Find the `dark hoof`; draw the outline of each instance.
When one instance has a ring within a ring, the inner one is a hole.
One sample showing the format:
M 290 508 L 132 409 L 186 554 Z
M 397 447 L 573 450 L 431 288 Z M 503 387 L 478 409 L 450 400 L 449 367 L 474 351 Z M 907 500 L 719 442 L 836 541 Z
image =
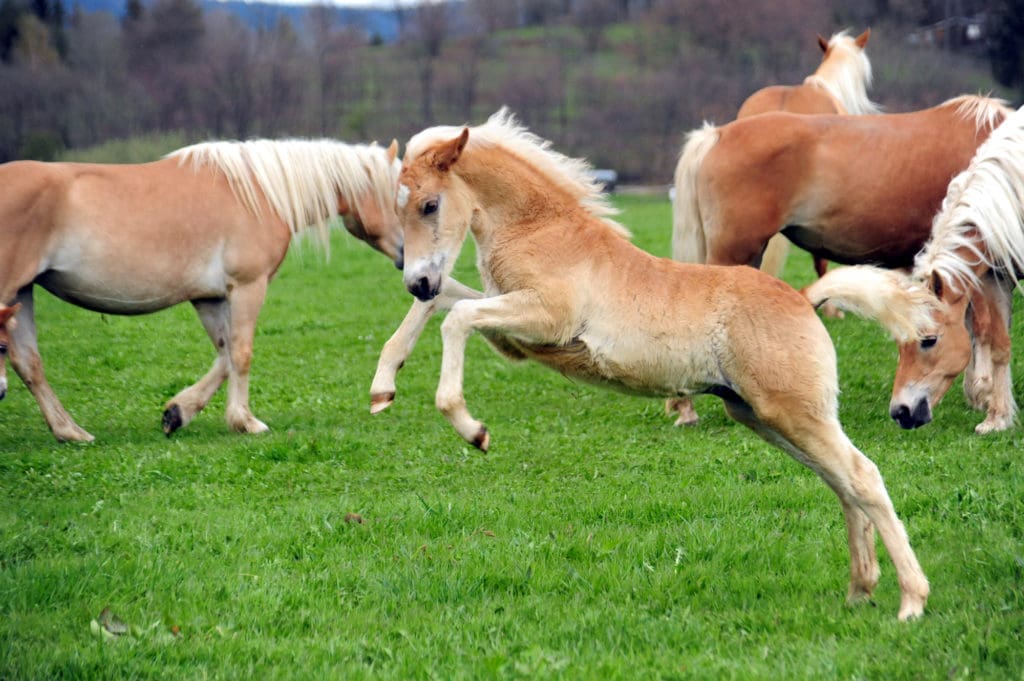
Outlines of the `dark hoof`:
M 371 395 L 371 400 L 370 413 L 375 414 L 379 413 L 388 407 L 394 402 L 395 396 L 395 392 L 388 392 L 379 394 Z
M 183 426 L 183 421 L 180 409 L 178 405 L 173 405 L 163 412 L 162 425 L 165 435 L 169 437 L 172 433 Z
M 490 437 L 486 427 L 481 426 L 480 430 L 477 434 L 472 443 L 476 448 L 483 452 L 488 452 Z

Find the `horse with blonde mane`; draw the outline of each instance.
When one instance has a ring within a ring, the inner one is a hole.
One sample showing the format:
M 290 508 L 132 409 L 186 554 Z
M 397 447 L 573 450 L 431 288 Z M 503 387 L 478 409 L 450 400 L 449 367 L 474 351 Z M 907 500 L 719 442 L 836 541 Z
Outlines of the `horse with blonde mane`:
M 558 154 L 503 109 L 477 128 L 434 127 L 411 138 L 403 162 L 397 204 L 405 235 L 405 285 L 419 300 L 428 302 L 442 296 L 453 266 L 470 230 L 478 246 L 477 265 L 486 290 L 482 298 L 457 300 L 442 324 L 443 354 L 435 404 L 463 438 L 485 452 L 491 443 L 488 430 L 468 412 L 463 392 L 464 354 L 469 335 L 476 330 L 509 357 L 534 359 L 573 378 L 638 395 L 666 397 L 704 393 L 720 396 L 731 416 L 817 473 L 837 493 L 844 511 L 851 558 L 849 601 L 868 600 L 880 577 L 873 534 L 876 527 L 896 567 L 901 596 L 898 618 L 904 620 L 923 613 L 929 588 L 875 465 L 850 442 L 839 423 L 835 352 L 825 327 L 803 297 L 784 283 L 755 269 L 684 264 L 652 256 L 631 244 L 627 230 L 610 219 L 613 209 L 587 174 L 587 164 Z
M 402 266 L 402 232 L 393 208 L 398 166 L 396 142 L 388 150 L 375 145 L 351 145 L 325 140 L 257 140 L 246 142 L 211 142 L 187 147 L 149 164 L 115 165 L 18 161 L 0 165 L 0 304 L 19 303 L 18 324 L 8 329 L 10 362 L 32 393 L 57 440 L 90 441 L 94 437 L 75 423 L 46 380 L 38 350 L 32 291 L 37 284 L 64 300 L 97 312 L 138 315 L 191 301 L 218 354 L 211 370 L 196 383 L 180 392 L 165 405 L 162 425 L 167 435 L 189 423 L 227 379 L 226 423 L 237 432 L 262 432 L 268 428 L 249 411 L 248 382 L 255 325 L 268 285 L 283 260 L 293 236 L 313 225 L 326 248 L 328 221 L 340 215 L 349 231 Z
M 880 107 L 870 100 L 866 92 L 872 81 L 872 67 L 864 51 L 870 35 L 870 28 L 854 38 L 843 31 L 833 34 L 827 41 L 819 35 L 816 40 L 823 53 L 822 61 L 816 70 L 799 85 L 778 85 L 765 87 L 755 92 L 743 102 L 735 118 L 740 119 L 766 112 L 779 111 L 804 114 L 845 114 L 862 115 L 880 113 Z M 780 278 L 788 253 L 789 242 L 783 235 L 775 235 L 768 241 L 760 269 Z M 819 278 L 827 269 L 827 260 L 815 257 L 815 268 Z
M 931 233 L 931 220 L 939 208 L 951 178 L 966 168 L 977 148 L 1011 111 L 1000 99 L 963 95 L 926 110 L 909 113 L 856 116 L 765 113 L 716 127 L 709 124 L 689 134 L 676 170 L 672 249 L 673 258 L 682 262 L 759 266 L 768 240 L 781 231 L 788 239 L 814 256 L 846 264 L 874 264 L 889 268 L 909 267 Z M 692 404 L 670 405 L 682 415 L 692 411 Z
M 957 376 L 966 370 L 964 388 L 969 405 L 986 411 L 986 418 L 974 429 L 980 434 L 1011 428 L 1017 411 L 1010 372 L 1011 340 L 1009 335 L 1012 289 L 1024 270 L 1024 107 L 1009 116 L 983 143 L 967 169 L 951 181 L 941 211 L 936 215 L 930 238 L 908 274 L 863 267 L 836 269 L 804 291 L 813 305 L 829 300 L 879 322 L 901 343 L 889 414 L 904 428 L 918 428 L 932 421 L 933 411 Z M 893 324 L 893 317 L 911 320 L 909 324 Z
M 765 87 L 755 92 L 743 102 L 737 114 L 737 120 L 764 113 L 781 111 L 799 114 L 851 114 L 862 115 L 879 113 L 880 109 L 866 94 L 872 80 L 872 68 L 864 50 L 870 35 L 869 28 L 854 39 L 844 31 L 832 35 L 828 42 L 818 35 L 818 43 L 823 53 L 822 61 L 816 71 L 799 85 L 778 85 Z M 783 234 L 774 234 L 767 242 L 759 265 L 761 270 L 780 278 L 788 255 L 790 241 Z M 690 399 L 669 399 L 665 406 L 666 414 L 676 415 L 675 426 L 694 425 L 700 420 Z M 814 266 L 819 278 L 827 271 L 828 260 L 814 256 Z M 687 216 L 680 203 L 675 203 L 674 220 L 676 225 Z M 826 316 L 841 316 L 841 312 L 826 303 L 821 309 Z M 684 168 L 681 158 L 676 170 L 677 176 Z

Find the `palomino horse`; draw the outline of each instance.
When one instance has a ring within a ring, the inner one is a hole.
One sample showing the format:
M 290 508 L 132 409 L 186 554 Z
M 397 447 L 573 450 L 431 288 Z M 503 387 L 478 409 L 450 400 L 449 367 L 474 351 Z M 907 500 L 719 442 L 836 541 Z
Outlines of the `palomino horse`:
M 871 114 L 880 112 L 880 108 L 868 98 L 867 92 L 872 80 L 872 68 L 864 50 L 870 36 L 870 28 L 855 38 L 843 31 L 832 35 L 828 41 L 818 35 L 818 43 L 823 53 L 822 61 L 813 74 L 806 77 L 802 84 L 789 86 L 783 85 L 768 86 L 755 92 L 743 102 L 736 116 L 739 119 L 766 112 L 779 111 L 807 114 Z M 762 270 L 779 277 L 786 260 L 789 242 L 783 235 L 775 235 L 768 242 L 761 265 Z M 815 267 L 820 277 L 827 270 L 827 260 L 815 258 Z
M 20 308 L 20 305 L 8 306 L 0 304 L 0 401 L 6 396 L 7 389 L 6 366 L 6 361 L 10 339 L 10 331 L 13 327 L 15 323 L 13 317 Z
M 1007 429 L 1014 423 L 1016 411 L 1010 372 L 1011 339 L 1008 332 L 1013 284 L 1024 270 L 1024 108 L 1010 115 L 979 149 L 970 166 L 950 183 L 948 194 L 934 222 L 932 237 L 917 258 L 910 275 L 865 267 L 841 268 L 804 291 L 814 305 L 828 298 L 892 329 L 892 325 L 880 314 L 892 312 L 904 316 L 917 312 L 918 322 L 900 339 L 899 360 L 889 414 L 904 428 L 915 428 L 931 422 L 933 410 L 958 375 L 966 369 L 964 388 L 969 404 L 987 412 L 985 420 L 974 429 L 980 434 Z M 933 295 L 922 301 L 917 293 L 927 289 Z
M 482 126 L 471 128 L 435 127 L 419 133 L 409 142 L 402 168 L 397 204 L 405 233 L 405 287 L 423 302 L 443 294 L 443 287 L 470 229 L 478 245 L 477 263 L 486 291 L 484 298 L 457 300 L 442 324 L 443 358 L 435 404 L 463 438 L 485 451 L 491 442 L 487 429 L 468 412 L 463 393 L 464 352 L 468 337 L 475 329 L 513 357 L 532 358 L 571 377 L 640 395 L 671 396 L 710 393 L 722 398 L 730 415 L 816 472 L 839 496 L 846 518 L 851 559 L 850 600 L 868 599 L 879 578 L 872 528 L 876 526 L 896 566 L 901 591 L 900 620 L 922 614 L 929 588 L 891 503 L 877 467 L 848 440 L 838 420 L 835 350 L 818 316 L 797 292 L 773 277 L 749 268 L 697 266 L 656 258 L 632 245 L 624 228 L 606 218 L 613 210 L 586 174 L 587 164 L 562 156 L 520 126 L 503 109 Z
M 683 262 L 758 266 L 769 238 L 780 232 L 813 255 L 846 264 L 872 263 L 888 268 L 909 267 L 931 232 L 931 220 L 940 206 L 950 180 L 967 166 L 979 145 L 1010 111 L 1001 100 L 965 95 L 926 110 L 911 113 L 856 116 L 765 113 L 716 128 L 710 125 L 689 134 L 676 170 L 672 257 Z M 685 403 L 677 411 L 686 413 Z
M 269 283 L 283 259 L 294 234 L 315 224 L 326 247 L 327 221 L 341 214 L 349 231 L 393 259 L 401 268 L 401 228 L 393 209 L 398 168 L 396 142 L 388 150 L 376 145 L 351 145 L 325 140 L 258 140 L 247 142 L 213 142 L 187 147 L 153 163 L 134 165 L 14 162 L 0 166 L 0 303 L 20 302 L 19 322 L 10 332 L 10 362 L 35 397 L 54 436 L 60 440 L 92 441 L 92 436 L 73 421 L 45 379 L 37 346 L 32 287 L 36 283 L 64 300 L 95 311 L 120 314 L 148 313 L 190 300 L 217 351 L 217 359 L 204 377 L 172 398 L 165 406 L 162 425 L 168 434 L 190 422 L 227 378 L 226 420 L 230 427 L 241 432 L 264 432 L 268 427 L 253 416 L 248 405 L 248 379 L 255 324 Z

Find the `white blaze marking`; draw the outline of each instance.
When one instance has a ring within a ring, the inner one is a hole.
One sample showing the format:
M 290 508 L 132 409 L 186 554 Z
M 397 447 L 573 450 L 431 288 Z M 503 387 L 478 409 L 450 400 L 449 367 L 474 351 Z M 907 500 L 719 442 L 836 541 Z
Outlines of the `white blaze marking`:
M 410 191 L 409 187 L 403 184 L 399 184 L 399 186 L 396 200 L 398 207 L 404 209 L 409 201 Z

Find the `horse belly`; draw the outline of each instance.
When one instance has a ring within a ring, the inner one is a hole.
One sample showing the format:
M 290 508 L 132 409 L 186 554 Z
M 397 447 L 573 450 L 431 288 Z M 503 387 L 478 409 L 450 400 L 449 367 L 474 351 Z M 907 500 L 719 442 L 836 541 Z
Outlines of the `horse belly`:
M 696 361 L 677 362 L 674 358 L 682 357 L 692 361 L 697 356 L 658 348 L 654 343 L 637 345 L 622 337 L 616 338 L 610 345 L 597 338 L 581 336 L 564 345 L 522 345 L 524 352 L 531 358 L 569 377 L 599 386 L 638 396 L 655 397 L 686 395 L 702 392 L 714 381 L 704 379 Z
M 223 297 L 227 295 L 226 277 L 220 255 L 196 253 L 193 257 L 168 259 L 146 250 L 130 253 L 128 248 L 103 253 L 94 246 L 62 248 L 50 257 L 49 267 L 36 278 L 35 282 L 59 298 L 93 311 L 115 314 L 143 314 L 163 309 L 188 300 Z

